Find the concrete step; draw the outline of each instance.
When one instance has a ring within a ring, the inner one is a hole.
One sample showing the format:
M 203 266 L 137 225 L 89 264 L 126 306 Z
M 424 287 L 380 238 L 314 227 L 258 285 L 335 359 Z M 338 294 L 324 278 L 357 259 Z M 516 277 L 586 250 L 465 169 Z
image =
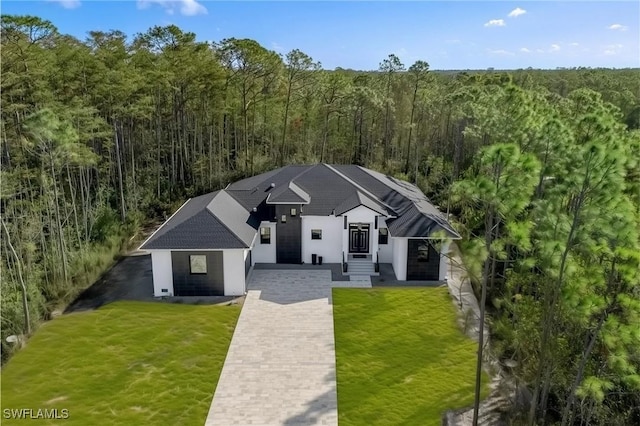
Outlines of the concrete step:
M 374 264 L 372 263 L 348 263 L 349 267 L 353 267 L 370 268 L 374 268 Z
M 352 261 L 354 260 L 348 262 L 348 269 L 346 275 L 353 276 L 377 276 L 380 274 L 375 272 L 375 265 L 369 260 L 364 259 L 360 261 Z
M 350 266 L 368 266 L 373 267 L 374 265 L 374 263 L 370 262 L 356 262 L 352 261 L 347 263 Z
M 358 271 L 365 272 L 374 272 L 375 269 L 372 267 L 361 267 L 353 266 L 349 265 L 348 270 L 348 272 L 354 272 Z

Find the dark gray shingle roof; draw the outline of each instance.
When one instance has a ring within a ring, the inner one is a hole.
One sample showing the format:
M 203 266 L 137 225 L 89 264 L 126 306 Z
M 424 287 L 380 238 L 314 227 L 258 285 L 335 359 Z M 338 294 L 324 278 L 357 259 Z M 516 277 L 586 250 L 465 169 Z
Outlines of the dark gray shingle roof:
M 234 199 L 222 190 L 188 200 L 184 205 L 139 248 L 143 250 L 164 249 L 207 249 L 246 248 L 250 247 L 255 236 L 257 224 L 251 222 L 250 213 L 246 210 Z
M 351 210 L 360 206 L 364 206 L 382 215 L 386 216 L 391 214 L 384 207 L 359 191 L 357 191 L 351 196 L 345 200 L 339 205 L 335 209 L 335 215 L 342 215 L 347 212 Z
M 267 204 L 273 203 L 306 204 L 310 203 L 310 196 L 308 194 L 292 181 L 286 186 L 277 187 L 271 191 L 267 198 Z
M 372 170 L 360 168 L 364 172 L 368 174 L 390 189 L 383 196 L 386 202 L 392 206 L 397 213 L 397 218 L 386 220 L 391 236 L 412 237 L 428 237 L 439 231 L 443 231 L 448 237 L 459 239 L 460 236 L 447 220 L 442 212 L 438 210 L 416 186 Z M 373 184 L 377 191 L 381 191 L 383 187 Z M 373 183 L 365 179 L 361 180 L 366 182 Z
M 205 249 L 246 248 L 251 246 L 261 220 L 271 219 L 273 206 L 267 205 L 266 201 L 304 204 L 302 215 L 328 216 L 332 214 L 340 215 L 361 205 L 388 217 L 386 221 L 391 237 L 426 238 L 441 230 L 453 238 L 461 238 L 443 215 L 415 185 L 356 165 L 293 165 L 284 167 L 230 184 L 226 189 L 190 199 L 160 228 L 142 245 L 140 249 Z

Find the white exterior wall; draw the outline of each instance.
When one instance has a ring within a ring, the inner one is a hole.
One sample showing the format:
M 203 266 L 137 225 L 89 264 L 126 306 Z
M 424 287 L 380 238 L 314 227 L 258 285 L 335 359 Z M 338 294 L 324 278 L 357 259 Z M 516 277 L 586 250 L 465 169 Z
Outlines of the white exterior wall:
M 370 250 L 369 254 L 372 254 L 372 262 L 375 262 L 375 255 L 378 251 L 378 231 L 374 228 L 375 222 L 375 217 L 379 215 L 379 214 L 363 206 L 360 206 L 345 213 L 348 225 L 352 223 L 366 223 L 370 224 Z M 349 241 L 348 230 L 348 226 L 346 230 L 343 229 L 343 250 L 345 254 L 345 261 L 348 254 L 348 245 Z M 344 219 L 341 217 L 343 221 L 342 226 L 344 229 Z
M 268 222 L 263 221 L 260 225 L 260 228 L 264 227 L 269 227 L 271 230 L 271 240 L 270 244 L 261 244 L 260 239 L 260 229 L 259 229 L 256 237 L 254 241 L 254 245 L 252 249 L 252 262 L 255 266 L 255 263 L 276 263 L 276 223 Z
M 171 250 L 162 250 L 160 251 L 151 251 L 154 295 L 155 297 L 166 296 L 173 296 L 174 292 L 173 284 Z M 162 289 L 166 289 L 167 291 L 163 293 Z
M 402 281 L 406 280 L 407 270 L 408 241 L 408 239 L 404 238 L 399 238 L 391 238 L 392 244 L 393 256 L 392 263 L 394 271 L 396 275 L 397 280 Z
M 224 283 L 224 292 L 225 296 L 239 296 L 245 294 L 245 281 L 244 258 L 245 249 L 229 249 L 227 250 L 223 250 L 223 261 Z
M 312 254 L 316 254 L 323 257 L 323 263 L 342 263 L 342 235 L 344 231 L 343 226 L 344 222 L 342 217 L 328 216 L 301 216 L 302 239 L 301 243 L 302 259 L 304 263 L 312 263 Z M 311 229 L 322 229 L 322 240 L 311 240 Z
M 440 255 L 439 276 L 439 281 L 444 281 L 448 279 L 449 275 L 449 254 L 450 243 L 451 242 L 447 241 L 442 244 Z
M 383 244 L 379 246 L 378 254 L 379 258 L 379 263 L 393 263 L 393 243 L 390 235 L 388 238 L 388 243 L 385 245 Z M 385 228 L 387 227 L 385 219 L 383 217 L 379 217 L 378 228 Z M 375 230 L 376 234 L 374 237 L 377 242 L 378 236 L 378 230 Z

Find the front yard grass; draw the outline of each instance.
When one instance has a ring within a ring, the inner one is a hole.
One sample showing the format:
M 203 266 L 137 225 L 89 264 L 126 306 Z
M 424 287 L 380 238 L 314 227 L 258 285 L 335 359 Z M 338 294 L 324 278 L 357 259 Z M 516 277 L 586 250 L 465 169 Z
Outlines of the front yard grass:
M 134 302 L 117 302 L 94 311 L 65 315 L 42 325 L 25 347 L 12 358 L 2 370 L 2 425 L 33 423 L 29 420 L 8 420 L 5 409 L 33 409 L 34 417 L 38 409 L 67 409 L 69 418 L 65 420 L 38 421 L 39 424 L 92 425 L 181 425 L 204 424 L 240 310 L 239 306 L 213 306 Z
M 336 349 L 338 412 L 340 425 L 441 425 L 441 415 L 448 409 L 456 409 L 471 405 L 474 397 L 475 369 L 477 344 L 465 336 L 456 325 L 456 312 L 446 288 L 395 288 L 357 289 L 335 288 L 333 292 L 333 302 Z M 488 377 L 483 373 L 483 398 L 488 392 Z

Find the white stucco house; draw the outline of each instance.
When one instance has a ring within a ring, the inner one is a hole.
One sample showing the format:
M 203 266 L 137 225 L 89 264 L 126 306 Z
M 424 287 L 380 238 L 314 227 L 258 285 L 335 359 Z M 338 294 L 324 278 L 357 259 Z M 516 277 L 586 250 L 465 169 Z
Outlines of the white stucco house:
M 314 165 L 291 165 L 245 179 L 229 185 L 225 189 L 189 199 L 155 232 L 139 248 L 152 254 L 154 296 L 243 295 L 246 291 L 246 277 L 252 267 L 259 263 L 310 264 L 321 259 L 324 264 L 339 264 L 346 273 L 375 274 L 379 263 L 391 264 L 397 280 L 417 280 L 432 281 L 445 280 L 447 271 L 447 240 L 461 238 L 443 215 L 415 185 L 359 166 L 318 164 Z

